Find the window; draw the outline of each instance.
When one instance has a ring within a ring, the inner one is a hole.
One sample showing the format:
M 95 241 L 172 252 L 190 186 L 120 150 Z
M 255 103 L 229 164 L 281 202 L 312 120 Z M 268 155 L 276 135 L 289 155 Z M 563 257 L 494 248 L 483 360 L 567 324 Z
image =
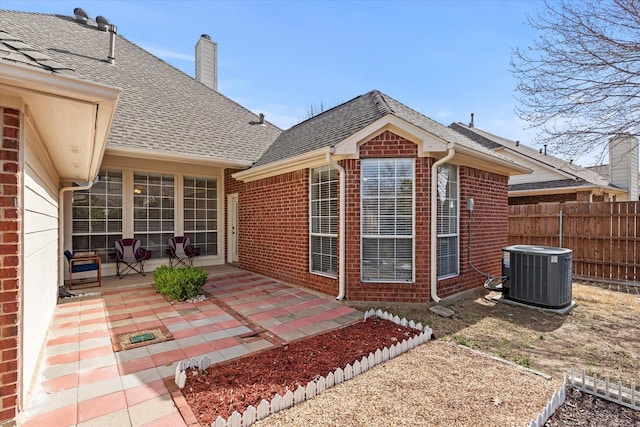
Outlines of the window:
M 457 167 L 453 165 L 446 165 L 438 167 L 437 175 L 437 248 L 437 272 L 438 278 L 443 278 L 453 276 L 459 274 L 459 204 L 458 171 Z
M 335 277 L 337 273 L 337 206 L 338 202 L 337 195 L 337 189 L 338 171 L 329 167 L 329 166 L 311 169 L 310 181 L 310 271 L 317 273 L 325 274 Z
M 167 240 L 174 235 L 174 175 L 169 175 L 139 172 L 135 172 L 133 182 L 134 238 L 139 239 L 142 247 L 152 251 L 154 258 L 166 257 Z
M 122 216 L 123 212 L 122 203 L 122 173 L 118 171 L 106 170 L 100 172 L 96 183 L 89 190 L 79 190 L 72 193 L 72 251 L 96 251 L 101 255 L 103 262 L 108 262 L 108 253 L 113 250 L 115 241 L 122 238 Z
M 193 245 L 199 247 L 202 255 L 218 255 L 218 237 L 217 180 L 204 178 L 190 177 L 185 176 L 183 190 L 184 216 L 183 223 L 184 235 L 190 237 Z
M 366 159 L 361 161 L 361 268 L 363 281 L 408 282 L 413 281 L 413 260 L 414 232 L 413 228 L 414 168 L 413 159 Z

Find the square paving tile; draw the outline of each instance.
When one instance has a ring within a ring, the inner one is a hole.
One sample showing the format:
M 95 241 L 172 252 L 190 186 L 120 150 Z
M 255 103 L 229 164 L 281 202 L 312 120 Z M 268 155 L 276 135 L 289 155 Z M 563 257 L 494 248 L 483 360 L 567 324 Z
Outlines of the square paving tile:
M 117 376 L 96 382 L 78 386 L 78 401 L 80 402 L 120 391 L 123 389 L 120 378 L 121 377 Z
M 78 422 L 88 421 L 126 408 L 126 401 L 123 390 L 114 393 L 83 401 L 78 403 Z
M 141 426 L 162 418 L 169 415 L 178 414 L 178 411 L 173 404 L 172 397 L 168 394 L 166 394 L 129 407 L 129 412 L 132 426 Z

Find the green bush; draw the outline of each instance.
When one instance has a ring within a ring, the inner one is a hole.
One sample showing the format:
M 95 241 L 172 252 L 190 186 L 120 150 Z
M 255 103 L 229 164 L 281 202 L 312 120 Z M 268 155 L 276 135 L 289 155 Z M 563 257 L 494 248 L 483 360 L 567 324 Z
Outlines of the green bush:
M 209 274 L 198 267 L 180 267 L 172 268 L 165 265 L 155 268 L 154 277 L 155 287 L 157 291 L 174 300 L 184 301 L 199 295 L 208 275 Z

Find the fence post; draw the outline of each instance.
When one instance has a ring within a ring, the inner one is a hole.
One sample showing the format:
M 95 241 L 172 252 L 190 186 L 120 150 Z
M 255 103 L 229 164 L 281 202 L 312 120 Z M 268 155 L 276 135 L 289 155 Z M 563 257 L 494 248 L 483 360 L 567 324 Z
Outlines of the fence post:
M 563 248 L 563 211 L 562 208 L 559 212 L 559 247 Z

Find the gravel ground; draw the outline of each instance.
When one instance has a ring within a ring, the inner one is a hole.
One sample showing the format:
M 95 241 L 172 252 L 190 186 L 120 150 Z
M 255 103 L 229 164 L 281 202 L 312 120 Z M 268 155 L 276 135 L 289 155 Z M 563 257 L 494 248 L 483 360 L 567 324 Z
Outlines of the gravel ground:
M 311 400 L 282 411 L 254 424 L 257 427 L 278 426 L 299 427 L 326 426 L 416 426 L 439 425 L 474 426 L 525 426 L 535 419 L 554 393 L 561 385 L 562 379 L 548 380 L 518 367 L 505 364 L 450 342 L 432 341 L 378 366 L 351 380 L 332 388 Z

